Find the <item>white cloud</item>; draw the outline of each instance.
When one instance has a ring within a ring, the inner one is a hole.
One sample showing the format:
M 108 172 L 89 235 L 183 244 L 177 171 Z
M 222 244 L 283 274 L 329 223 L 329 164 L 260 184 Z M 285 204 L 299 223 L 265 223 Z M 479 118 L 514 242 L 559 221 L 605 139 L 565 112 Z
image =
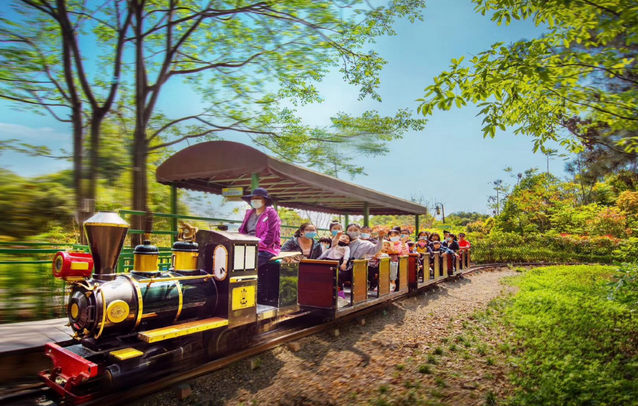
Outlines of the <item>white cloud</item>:
M 39 141 L 45 143 L 58 142 L 69 143 L 71 134 L 66 132 L 62 132 L 50 127 L 33 128 L 26 126 L 17 124 L 3 123 L 0 122 L 0 138 L 5 139 L 18 139 L 22 141 L 30 142 Z

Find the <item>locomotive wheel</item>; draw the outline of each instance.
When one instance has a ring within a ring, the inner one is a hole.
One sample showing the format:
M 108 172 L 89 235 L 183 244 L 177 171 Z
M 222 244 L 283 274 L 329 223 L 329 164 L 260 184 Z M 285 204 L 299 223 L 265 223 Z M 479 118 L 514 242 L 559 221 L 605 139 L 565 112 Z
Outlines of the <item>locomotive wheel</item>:
M 222 332 L 218 335 L 216 342 L 216 355 L 223 355 L 227 354 L 240 347 L 240 337 L 237 331 L 232 329 L 227 329 Z
M 185 367 L 193 366 L 198 363 L 200 358 L 204 353 L 204 348 L 200 340 L 190 339 L 182 345 L 182 351 L 178 359 L 178 362 L 183 363 Z

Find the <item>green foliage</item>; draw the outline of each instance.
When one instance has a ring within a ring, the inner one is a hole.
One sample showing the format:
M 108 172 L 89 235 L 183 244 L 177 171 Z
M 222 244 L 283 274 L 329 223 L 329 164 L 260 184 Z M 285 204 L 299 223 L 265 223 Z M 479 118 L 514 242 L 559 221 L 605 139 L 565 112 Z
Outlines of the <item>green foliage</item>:
M 635 80 L 638 64 L 635 57 L 638 46 L 638 16 L 635 0 L 602 1 L 544 0 L 513 1 L 505 0 L 474 0 L 477 12 L 490 15 L 497 24 L 509 24 L 511 20 L 530 20 L 547 28 L 540 38 L 522 39 L 512 44 L 496 43 L 489 49 L 475 56 L 467 63 L 463 63 L 463 57 L 452 60 L 448 71 L 440 73 L 426 89 L 418 111 L 427 116 L 435 109 L 449 110 L 454 106 L 460 108 L 469 103 L 477 104 L 483 117 L 483 137 L 494 137 L 498 130 L 505 131 L 507 127 L 515 127 L 515 133 L 535 136 L 535 151 L 550 139 L 577 150 L 596 141 L 590 133 L 595 132 L 597 136 L 620 136 L 614 144 L 628 151 L 636 152 L 638 123 L 635 118 L 638 87 Z M 559 127 L 564 127 L 569 131 L 559 132 Z
M 18 240 L 44 232 L 55 226 L 67 226 L 72 223 L 73 210 L 72 191 L 63 185 L 50 180 L 46 177 L 29 179 L 21 177 L 8 171 L 0 169 L 0 197 L 0 212 L 3 216 L 3 220 L 0 224 L 0 235 L 7 236 Z
M 609 299 L 617 301 L 631 308 L 636 309 L 638 308 L 638 265 L 628 263 L 624 263 L 618 270 L 614 276 L 614 281 L 609 284 L 610 290 L 609 295 Z
M 446 217 L 446 222 L 453 226 L 465 227 L 469 224 L 486 220 L 490 217 L 487 215 L 475 212 L 467 212 L 461 211 L 453 213 Z
M 582 405 L 587 404 L 626 405 L 635 401 L 635 394 L 638 389 L 638 319 L 628 306 L 620 301 L 608 300 L 609 282 L 614 273 L 614 267 L 592 266 L 560 266 L 534 269 L 511 281 L 520 288 L 520 292 L 511 300 L 505 314 L 505 322 L 513 330 L 514 336 L 511 342 L 515 347 L 511 361 L 515 368 L 511 377 L 518 390 L 510 403 L 518 405 Z

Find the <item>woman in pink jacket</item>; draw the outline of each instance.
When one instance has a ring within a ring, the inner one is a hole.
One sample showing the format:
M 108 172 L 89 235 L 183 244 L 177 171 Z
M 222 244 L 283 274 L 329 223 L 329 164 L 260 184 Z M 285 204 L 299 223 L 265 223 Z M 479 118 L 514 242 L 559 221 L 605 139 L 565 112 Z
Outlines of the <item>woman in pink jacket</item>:
M 272 206 L 273 201 L 266 189 L 258 188 L 253 190 L 252 194 L 241 197 L 253 207 L 248 210 L 238 231 L 243 234 L 255 236 L 261 240 L 258 249 L 258 267 L 264 265 L 273 257 L 280 253 L 280 229 L 281 221 L 276 211 Z

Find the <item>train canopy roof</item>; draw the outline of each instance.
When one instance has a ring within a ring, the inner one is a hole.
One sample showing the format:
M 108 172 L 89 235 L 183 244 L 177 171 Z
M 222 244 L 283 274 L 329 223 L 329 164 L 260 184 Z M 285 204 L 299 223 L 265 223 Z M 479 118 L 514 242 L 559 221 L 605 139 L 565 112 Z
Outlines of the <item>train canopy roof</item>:
M 246 195 L 250 193 L 252 175 L 257 174 L 259 181 L 259 187 L 264 187 L 279 206 L 328 213 L 361 215 L 365 213 L 366 204 L 371 215 L 385 215 L 426 214 L 427 208 L 420 205 L 391 196 L 273 158 L 245 144 L 227 141 L 212 141 L 194 145 L 177 152 L 158 167 L 156 173 L 156 178 L 158 182 L 180 188 L 217 194 L 222 194 L 222 188 L 242 187 Z

